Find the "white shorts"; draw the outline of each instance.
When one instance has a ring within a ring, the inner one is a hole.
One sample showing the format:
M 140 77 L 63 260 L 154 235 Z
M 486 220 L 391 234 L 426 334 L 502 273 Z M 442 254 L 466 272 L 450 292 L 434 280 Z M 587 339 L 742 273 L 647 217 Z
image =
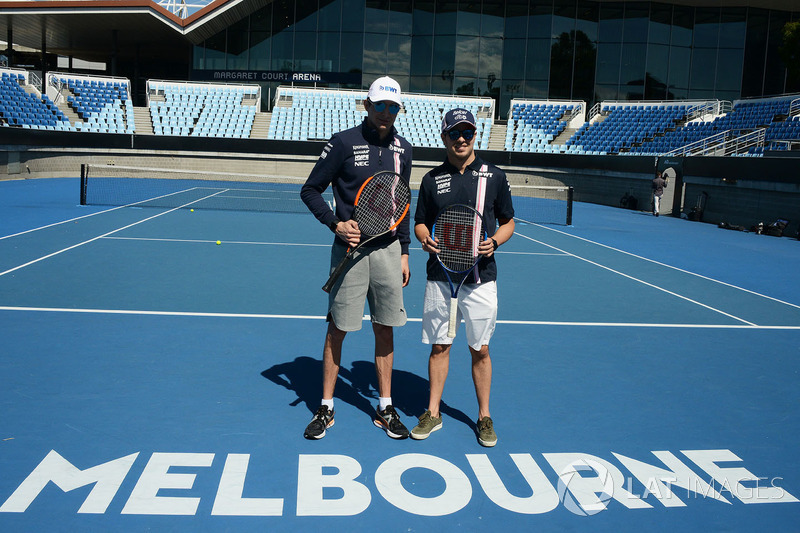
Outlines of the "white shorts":
M 496 282 L 492 281 L 476 285 L 463 285 L 458 294 L 458 310 L 457 319 L 459 324 L 464 318 L 468 345 L 475 350 L 480 350 L 482 346 L 488 345 L 496 327 L 497 309 L 497 291 Z M 452 344 L 453 340 L 447 336 L 449 325 L 450 288 L 447 282 L 429 280 L 426 285 L 422 324 L 422 342 L 426 344 Z

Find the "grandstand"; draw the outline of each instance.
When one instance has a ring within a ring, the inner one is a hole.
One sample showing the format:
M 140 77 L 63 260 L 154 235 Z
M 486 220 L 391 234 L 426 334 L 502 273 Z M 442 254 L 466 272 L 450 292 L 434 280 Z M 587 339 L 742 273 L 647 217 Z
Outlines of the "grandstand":
M 405 93 L 403 106 L 395 126 L 416 147 L 440 148 L 440 124 L 445 111 L 459 106 L 471 110 L 477 119 L 476 149 L 482 150 L 497 149 L 511 152 L 583 155 L 722 155 L 758 157 L 770 152 L 800 148 L 800 95 L 721 102 L 715 100 L 670 102 L 600 102 L 588 111 L 584 101 L 511 100 L 508 123 L 494 119 L 498 114 L 493 98 Z M 45 95 L 29 83 L 29 73 L 19 69 L 0 69 L 0 126 L 12 128 L 185 137 L 203 137 L 239 139 L 258 138 L 282 141 L 327 141 L 335 132 L 357 125 L 363 120 L 366 91 L 286 86 L 277 88 L 270 113 L 261 113 L 261 86 L 257 85 L 148 80 L 147 84 L 147 109 L 136 111 L 129 96 L 129 80 L 122 78 L 56 73 L 48 74 Z M 493 134 L 500 142 L 489 146 Z

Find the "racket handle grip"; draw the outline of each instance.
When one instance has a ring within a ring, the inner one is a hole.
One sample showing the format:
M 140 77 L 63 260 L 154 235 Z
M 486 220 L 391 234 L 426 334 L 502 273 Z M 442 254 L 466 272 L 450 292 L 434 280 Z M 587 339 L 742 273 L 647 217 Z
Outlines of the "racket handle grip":
M 449 338 L 456 338 L 457 324 L 458 302 L 457 298 L 451 298 L 450 305 L 450 312 L 448 334 L 447 334 Z
M 352 256 L 349 252 L 342 259 L 332 272 L 329 278 L 325 284 L 322 288 L 322 290 L 329 294 L 333 286 L 343 271 Z

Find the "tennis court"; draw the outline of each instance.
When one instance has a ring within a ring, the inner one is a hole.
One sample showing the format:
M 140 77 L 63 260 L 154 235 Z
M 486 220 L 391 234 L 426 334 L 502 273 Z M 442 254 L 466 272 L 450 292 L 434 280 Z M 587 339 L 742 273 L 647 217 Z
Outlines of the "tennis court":
M 202 208 L 204 196 L 166 207 L 81 205 L 78 178 L 0 181 L 0 529 L 6 531 L 275 531 L 466 531 L 501 527 L 543 531 L 712 530 L 717 531 L 794 530 L 800 522 L 800 463 L 795 459 L 800 427 L 800 292 L 796 279 L 800 245 L 796 240 L 721 230 L 711 225 L 576 202 L 571 226 L 518 223 L 516 236 L 498 251 L 500 320 L 491 348 L 494 363 L 492 413 L 500 442 L 494 449 L 481 448 L 475 436 L 476 402 L 462 330 L 454 348 L 442 411 L 444 428 L 424 441 L 393 441 L 370 422 L 377 400 L 371 328 L 347 335 L 336 397 L 336 424 L 320 442 L 301 437 L 319 402 L 326 296 L 320 288 L 326 278 L 331 234 L 309 214 Z M 412 243 L 412 280 L 404 295 L 410 323 L 396 331 L 392 400 L 409 428 L 427 405 L 427 348 L 419 342 L 425 254 Z

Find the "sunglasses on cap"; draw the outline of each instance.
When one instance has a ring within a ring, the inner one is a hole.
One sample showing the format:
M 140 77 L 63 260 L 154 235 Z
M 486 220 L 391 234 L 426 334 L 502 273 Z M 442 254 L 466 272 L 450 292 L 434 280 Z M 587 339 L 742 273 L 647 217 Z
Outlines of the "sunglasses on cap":
M 465 141 L 471 141 L 475 134 L 475 129 L 468 128 L 463 130 L 452 129 L 447 132 L 446 133 L 450 139 L 450 140 L 455 141 L 459 139 L 459 137 L 463 137 Z
M 387 105 L 386 101 L 380 102 L 371 102 L 376 112 L 381 113 L 386 109 Z M 388 107 L 390 114 L 395 115 L 398 113 L 401 107 L 400 105 L 395 103 L 390 103 Z

